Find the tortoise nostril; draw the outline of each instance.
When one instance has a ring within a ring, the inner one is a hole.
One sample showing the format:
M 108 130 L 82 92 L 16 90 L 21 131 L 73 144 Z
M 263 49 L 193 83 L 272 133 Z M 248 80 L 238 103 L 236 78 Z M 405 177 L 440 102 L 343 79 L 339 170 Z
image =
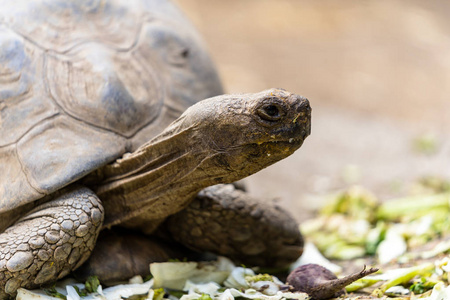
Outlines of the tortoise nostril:
M 270 121 L 278 121 L 282 116 L 282 112 L 281 108 L 276 105 L 272 104 L 262 106 L 259 110 L 258 108 L 258 114 L 263 120 Z
M 188 57 L 190 53 L 189 54 L 189 49 L 185 48 L 187 49 L 183 49 L 182 53 L 181 51 L 181 55 L 183 58 L 187 58 Z

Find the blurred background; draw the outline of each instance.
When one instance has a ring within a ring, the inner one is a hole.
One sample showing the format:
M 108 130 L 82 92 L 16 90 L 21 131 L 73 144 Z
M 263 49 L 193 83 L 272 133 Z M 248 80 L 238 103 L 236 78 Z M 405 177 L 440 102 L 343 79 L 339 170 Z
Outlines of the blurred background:
M 401 196 L 409 192 L 414 181 L 423 176 L 435 176 L 450 177 L 450 21 L 450 1 L 397 0 L 382 1 L 286 0 L 180 0 L 175 1 L 189 17 L 203 36 L 219 70 L 227 92 L 232 93 L 254 92 L 273 87 L 280 87 L 308 97 L 313 108 L 312 134 L 293 156 L 249 178 L 247 184 L 251 193 L 259 197 L 279 199 L 281 205 L 289 209 L 299 221 L 309 217 L 314 209 L 322 204 L 323 195 L 358 183 L 371 190 L 383 200 Z

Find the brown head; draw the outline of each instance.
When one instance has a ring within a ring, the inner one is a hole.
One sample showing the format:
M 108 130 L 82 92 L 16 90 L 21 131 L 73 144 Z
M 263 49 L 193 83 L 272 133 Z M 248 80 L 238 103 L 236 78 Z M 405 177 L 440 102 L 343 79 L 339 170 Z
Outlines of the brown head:
M 200 146 L 198 150 L 210 152 L 207 159 L 202 162 L 210 164 L 208 168 L 217 168 L 220 174 L 228 172 L 230 177 L 228 180 L 221 176 L 216 180 L 221 183 L 234 181 L 254 173 L 288 156 L 298 149 L 311 131 L 311 109 L 308 100 L 301 96 L 279 89 L 271 89 L 256 94 L 224 95 L 202 101 L 188 109 L 172 126 L 183 130 L 188 129 L 192 134 L 191 142 L 195 145 Z

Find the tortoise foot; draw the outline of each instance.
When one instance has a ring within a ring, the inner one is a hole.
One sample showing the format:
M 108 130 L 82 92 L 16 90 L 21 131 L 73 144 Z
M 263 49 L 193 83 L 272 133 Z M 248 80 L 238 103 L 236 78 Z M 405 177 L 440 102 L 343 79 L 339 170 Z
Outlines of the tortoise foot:
M 246 192 L 236 189 L 232 184 L 212 186 L 201 191 L 195 200 L 185 209 L 168 219 L 167 228 L 174 239 L 192 249 L 199 251 L 208 251 L 220 255 L 226 256 L 238 263 L 242 263 L 249 266 L 274 267 L 284 267 L 293 262 L 301 255 L 303 248 L 303 240 L 296 222 L 289 213 L 272 203 L 264 203 L 253 198 Z
M 68 190 L 52 200 L 37 207 L 0 234 L 0 288 L 6 295 L 14 295 L 19 287 L 34 288 L 55 281 L 65 276 L 82 264 L 89 256 L 93 248 L 103 220 L 103 207 L 94 193 L 86 188 L 77 188 Z

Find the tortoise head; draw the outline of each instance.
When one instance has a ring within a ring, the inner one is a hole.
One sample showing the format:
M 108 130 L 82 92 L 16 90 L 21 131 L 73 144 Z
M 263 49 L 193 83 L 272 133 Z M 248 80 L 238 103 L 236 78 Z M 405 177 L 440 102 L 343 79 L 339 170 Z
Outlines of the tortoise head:
M 310 134 L 311 126 L 311 109 L 308 100 L 301 96 L 279 89 L 272 89 L 254 94 L 232 95 L 225 95 L 204 100 L 188 109 L 174 125 L 192 129 L 197 133 L 193 135 L 196 144 L 204 150 L 209 148 L 211 153 L 205 163 L 213 162 L 209 168 L 217 168 L 219 174 L 229 173 L 231 177 L 228 181 L 236 180 L 254 173 L 290 155 L 300 147 L 305 139 Z M 221 176 L 217 181 L 224 180 Z

